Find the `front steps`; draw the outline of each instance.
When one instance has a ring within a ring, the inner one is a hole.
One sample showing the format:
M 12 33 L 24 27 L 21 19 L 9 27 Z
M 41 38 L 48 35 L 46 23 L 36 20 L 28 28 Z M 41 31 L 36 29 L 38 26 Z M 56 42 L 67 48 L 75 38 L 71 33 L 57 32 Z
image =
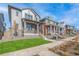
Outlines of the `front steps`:
M 53 35 L 48 35 L 46 36 L 47 38 L 57 40 L 65 38 L 64 36 L 57 34 L 51 34 Z

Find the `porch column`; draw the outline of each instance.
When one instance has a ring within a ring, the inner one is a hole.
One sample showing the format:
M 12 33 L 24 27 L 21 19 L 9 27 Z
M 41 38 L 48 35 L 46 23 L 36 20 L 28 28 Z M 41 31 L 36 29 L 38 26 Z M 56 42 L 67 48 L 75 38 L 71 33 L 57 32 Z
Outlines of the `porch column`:
M 52 35 L 53 30 L 52 32 L 52 25 L 50 25 L 50 32 Z
M 26 32 L 26 22 L 24 22 L 24 32 Z
M 48 28 L 45 24 L 44 30 L 44 34 L 47 35 L 48 33 L 48 29 L 46 28 Z
M 66 28 L 63 29 L 64 35 L 66 35 Z
M 59 28 L 59 35 L 60 33 L 60 26 Z
M 41 27 L 43 35 L 45 35 L 45 26 L 46 25 L 42 24 L 42 29 Z
M 39 24 L 37 24 L 37 33 L 39 33 Z
M 56 30 L 55 29 L 56 27 L 54 25 L 54 34 Z
M 58 28 L 59 31 L 59 35 L 60 33 L 60 26 L 59 29 Z
M 56 33 L 58 33 L 58 29 L 57 31 L 58 27 L 57 25 L 56 28 Z
M 63 35 L 65 35 L 65 28 L 63 28 Z

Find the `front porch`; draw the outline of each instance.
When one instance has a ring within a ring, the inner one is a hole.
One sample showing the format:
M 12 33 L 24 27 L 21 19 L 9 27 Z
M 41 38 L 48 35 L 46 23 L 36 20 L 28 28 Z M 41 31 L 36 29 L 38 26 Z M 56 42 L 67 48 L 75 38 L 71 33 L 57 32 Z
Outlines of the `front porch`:
M 60 27 L 59 27 L 55 25 L 51 25 L 41 24 L 41 34 L 42 34 L 46 37 L 50 39 L 60 39 L 64 38 L 63 34 L 62 33 L 63 28 L 61 31 Z
M 52 34 L 56 33 L 57 29 L 58 28 L 54 25 L 49 25 L 41 24 L 41 33 L 46 36 L 48 35 L 52 35 Z
M 73 30 L 71 29 L 66 29 L 66 35 L 71 36 L 75 35 L 74 34 Z
M 24 34 L 29 33 L 35 34 L 39 33 L 39 23 L 35 21 L 29 20 L 24 19 L 23 22 L 23 28 Z

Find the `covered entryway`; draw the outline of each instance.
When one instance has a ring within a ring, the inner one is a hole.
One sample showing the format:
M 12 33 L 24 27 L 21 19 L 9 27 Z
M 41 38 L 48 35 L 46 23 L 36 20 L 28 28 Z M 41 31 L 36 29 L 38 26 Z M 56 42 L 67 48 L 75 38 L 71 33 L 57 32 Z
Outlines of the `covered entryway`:
M 24 33 L 36 33 L 34 34 L 39 33 L 39 23 L 35 21 L 29 20 L 24 19 L 23 21 L 23 25 Z

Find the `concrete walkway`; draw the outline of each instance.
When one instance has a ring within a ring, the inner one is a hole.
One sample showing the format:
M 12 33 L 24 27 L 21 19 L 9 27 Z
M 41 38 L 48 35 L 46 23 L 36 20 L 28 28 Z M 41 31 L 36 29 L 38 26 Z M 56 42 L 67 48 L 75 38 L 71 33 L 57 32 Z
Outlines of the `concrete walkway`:
M 54 41 L 51 43 L 46 44 L 35 47 L 24 49 L 12 52 L 8 53 L 2 54 L 2 56 L 32 56 L 36 55 L 45 56 L 58 56 L 58 55 L 48 50 L 50 48 L 52 48 L 65 42 L 66 41 L 71 40 L 76 37 L 72 37 L 58 41 Z

